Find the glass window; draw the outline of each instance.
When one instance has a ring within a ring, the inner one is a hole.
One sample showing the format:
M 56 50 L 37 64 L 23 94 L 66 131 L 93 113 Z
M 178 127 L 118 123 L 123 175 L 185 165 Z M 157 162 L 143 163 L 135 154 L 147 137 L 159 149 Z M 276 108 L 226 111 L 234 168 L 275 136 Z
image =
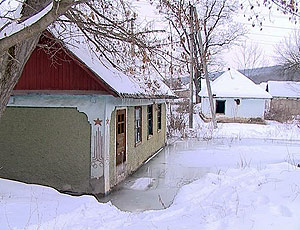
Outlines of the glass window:
M 161 130 L 161 123 L 162 109 L 162 105 L 160 104 L 156 105 L 158 106 L 157 115 L 157 129 L 160 130 Z
M 135 107 L 135 143 L 138 143 L 142 141 L 142 107 Z
M 148 105 L 147 109 L 147 113 L 148 127 L 148 138 L 151 135 L 153 135 L 153 105 Z

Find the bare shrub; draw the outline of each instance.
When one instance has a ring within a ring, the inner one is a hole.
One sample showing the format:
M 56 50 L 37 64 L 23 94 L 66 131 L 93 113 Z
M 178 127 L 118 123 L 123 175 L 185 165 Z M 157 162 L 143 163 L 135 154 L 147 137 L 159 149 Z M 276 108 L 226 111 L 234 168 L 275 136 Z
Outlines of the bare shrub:
M 271 110 L 267 113 L 265 115 L 265 119 L 278 121 L 279 122 L 283 123 L 289 121 L 291 121 L 293 118 L 292 114 L 291 114 L 287 111 L 285 109 L 277 108 L 271 108 Z
M 168 115 L 167 121 L 167 136 L 170 137 L 181 135 L 179 136 L 183 137 L 185 136 L 185 132 L 186 124 L 185 118 L 183 113 L 172 113 L 172 115 Z
M 177 107 L 176 112 L 181 113 L 185 113 L 187 114 L 189 110 L 189 104 L 188 100 L 184 100 L 180 103 L 178 103 L 178 109 Z

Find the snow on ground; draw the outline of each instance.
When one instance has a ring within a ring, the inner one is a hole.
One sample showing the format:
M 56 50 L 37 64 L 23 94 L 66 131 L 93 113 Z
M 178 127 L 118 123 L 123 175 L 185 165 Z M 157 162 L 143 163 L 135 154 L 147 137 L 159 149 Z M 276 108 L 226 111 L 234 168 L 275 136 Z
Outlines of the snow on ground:
M 205 229 L 298 229 L 300 225 L 299 213 L 300 207 L 299 169 L 295 170 L 292 165 L 284 163 L 272 165 L 263 170 L 259 170 L 251 168 L 230 169 L 226 173 L 222 172 L 219 175 L 215 174 L 208 174 L 203 180 L 199 180 L 181 189 L 174 203 L 174 206 L 184 203 L 190 203 L 189 218 L 193 216 L 198 218 L 198 224 Z
M 212 137 L 222 138 L 226 137 L 242 139 L 243 138 L 248 138 L 271 139 L 275 139 L 296 140 L 300 140 L 300 131 L 299 127 L 295 124 L 285 124 L 274 122 L 268 122 L 266 125 L 250 124 L 225 123 L 219 123 L 216 131 L 214 132 L 206 128 L 206 134 L 210 135 L 210 133 Z M 205 130 L 205 126 L 200 130 L 200 136 Z
M 196 130 L 198 138 L 207 133 L 206 139 L 199 141 L 197 146 L 187 150 L 174 160 L 188 167 L 207 167 L 216 168 L 202 178 L 182 187 L 179 191 L 172 205 L 167 209 L 138 212 L 126 212 L 118 209 L 110 203 L 98 203 L 95 198 L 88 196 L 74 197 L 59 193 L 53 189 L 42 186 L 26 184 L 0 179 L 0 230 L 20 229 L 31 230 L 55 229 L 59 230 L 98 229 L 169 229 L 248 230 L 283 229 L 296 230 L 300 229 L 300 169 L 295 166 L 300 160 L 300 142 L 295 141 L 300 138 L 299 129 L 296 124 L 283 124 L 270 122 L 266 125 L 234 124 L 219 124 L 216 132 L 212 133 L 209 124 L 198 122 L 194 122 L 203 128 Z M 136 180 L 130 187 L 134 189 L 145 190 L 153 183 L 152 178 L 144 177 Z M 243 138 L 253 137 L 251 140 Z
M 99 203 L 93 198 L 88 196 L 74 197 L 61 194 L 52 189 L 41 186 L 29 185 L 2 179 L 0 181 L 0 217 L 1 229 L 24 229 L 28 230 L 45 229 L 85 229 L 167 229 L 212 229 L 216 230 L 249 229 L 266 229 L 279 230 L 286 229 L 300 229 L 300 189 L 299 185 L 300 169 L 288 163 L 272 164 L 264 169 L 256 169 L 248 167 L 228 170 L 217 174 L 209 173 L 203 178 L 183 187 L 177 195 L 173 204 L 167 209 L 134 213 L 122 212 L 109 203 L 103 204 Z
M 201 139 L 207 140 L 219 138 L 226 138 L 243 139 L 247 138 L 277 140 L 300 140 L 300 125 L 298 121 L 294 121 L 289 123 L 282 123 L 275 121 L 266 121 L 266 124 L 259 124 L 237 123 L 217 123 L 217 129 L 213 129 L 213 126 L 211 122 L 204 122 L 198 114 L 194 114 L 193 119 L 193 129 L 188 129 L 188 121 L 189 119 L 188 114 L 180 115 L 180 113 L 173 111 L 173 116 L 177 117 L 177 122 L 179 123 L 186 124 L 186 128 L 183 130 L 172 130 L 172 136 L 198 137 L 196 138 Z M 201 108 L 199 104 L 195 106 L 195 112 L 199 112 Z M 174 110 L 178 108 L 176 106 L 172 106 Z
M 197 145 L 196 147 L 188 149 L 182 154 L 174 158 L 175 161 L 186 167 L 195 167 L 210 168 L 209 172 L 216 172 L 220 170 L 226 170 L 230 168 L 243 167 L 251 167 L 260 169 L 265 168 L 267 164 L 270 164 L 283 162 L 287 162 L 294 165 L 300 163 L 300 142 L 278 141 L 279 140 L 272 141 L 268 140 L 246 139 L 241 140 L 229 139 L 219 139 L 215 140 L 211 140 Z
M 204 123 L 198 115 L 194 115 L 194 130 L 196 130 L 196 136 L 201 139 L 224 138 L 234 138 L 239 139 L 250 138 L 280 140 L 300 140 L 300 127 L 297 122 L 287 123 L 281 123 L 274 121 L 266 121 L 265 125 L 260 124 L 226 123 L 217 123 L 217 129 L 213 130 L 212 123 Z

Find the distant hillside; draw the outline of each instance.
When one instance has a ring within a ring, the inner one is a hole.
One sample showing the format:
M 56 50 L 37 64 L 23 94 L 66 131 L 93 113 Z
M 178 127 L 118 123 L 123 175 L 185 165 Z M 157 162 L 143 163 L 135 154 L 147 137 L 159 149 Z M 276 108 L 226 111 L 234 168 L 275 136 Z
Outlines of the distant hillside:
M 237 70 L 240 72 L 257 84 L 261 83 L 262 82 L 266 82 L 271 80 L 274 81 L 299 81 L 300 83 L 300 73 L 299 69 L 298 71 L 285 70 L 283 66 L 279 65 L 275 65 L 277 66 L 265 67 L 257 68 L 253 69 L 249 69 Z M 214 80 L 224 73 L 225 72 L 211 72 L 213 73 L 209 73 L 209 79 Z M 182 85 L 185 85 L 189 83 L 189 76 L 184 76 L 180 78 L 180 80 Z
M 277 65 L 278 66 L 265 67 L 253 69 L 238 70 L 245 75 L 257 84 L 262 82 L 266 82 L 270 80 L 277 81 L 300 81 L 300 71 L 297 71 L 285 70 L 283 66 Z

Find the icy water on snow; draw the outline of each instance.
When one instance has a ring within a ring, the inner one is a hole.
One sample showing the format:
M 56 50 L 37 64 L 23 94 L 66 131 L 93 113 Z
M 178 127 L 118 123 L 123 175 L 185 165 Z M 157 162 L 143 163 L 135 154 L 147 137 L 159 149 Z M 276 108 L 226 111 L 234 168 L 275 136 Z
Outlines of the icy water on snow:
M 121 183 L 115 187 L 111 194 L 103 198 L 99 198 L 99 202 L 104 202 L 111 201 L 113 205 L 124 211 L 142 211 L 147 210 L 162 209 L 171 205 L 179 189 L 185 185 L 203 177 L 207 172 L 216 172 L 219 170 L 225 170 L 230 167 L 263 167 L 267 163 L 275 163 L 284 161 L 288 161 L 291 163 L 300 162 L 300 153 L 297 152 L 300 148 L 300 142 L 248 139 L 239 140 L 227 139 L 218 139 L 207 141 L 201 141 L 192 139 L 181 141 L 177 141 L 166 147 L 158 154 L 146 164 L 141 167 L 133 174 L 127 178 Z

